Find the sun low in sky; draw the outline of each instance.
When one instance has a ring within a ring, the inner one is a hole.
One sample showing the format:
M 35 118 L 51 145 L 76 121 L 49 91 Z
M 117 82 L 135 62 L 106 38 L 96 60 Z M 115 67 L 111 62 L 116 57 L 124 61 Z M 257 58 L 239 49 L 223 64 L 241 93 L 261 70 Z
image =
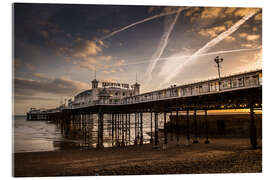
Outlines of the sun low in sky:
M 136 83 L 136 72 L 143 92 L 166 88 L 173 84 L 179 85 L 184 83 L 208 79 L 217 77 L 217 71 L 214 59 L 218 54 L 225 60 L 222 64 L 221 75 L 228 75 L 262 68 L 262 12 L 260 8 L 210 7 L 144 6 L 110 5 L 82 5 L 48 4 L 34 4 L 14 3 L 14 114 L 24 114 L 32 107 L 43 108 L 53 108 L 59 105 L 60 100 L 73 96 L 82 91 L 90 88 L 90 83 L 94 77 L 95 69 L 98 81 L 106 81 L 128 83 Z

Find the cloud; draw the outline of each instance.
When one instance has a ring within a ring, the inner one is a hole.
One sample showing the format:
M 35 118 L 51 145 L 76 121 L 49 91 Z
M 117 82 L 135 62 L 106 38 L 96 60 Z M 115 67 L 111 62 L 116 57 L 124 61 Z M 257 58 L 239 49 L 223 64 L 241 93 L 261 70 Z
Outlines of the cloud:
M 247 54 L 240 57 L 239 56 L 239 61 L 242 62 L 242 66 L 238 66 L 237 69 L 240 69 L 237 71 L 243 71 L 243 69 L 247 71 L 257 69 L 261 69 L 262 67 L 262 50 L 259 50 L 258 52 L 251 54 Z
M 223 13 L 223 8 L 217 7 L 211 7 L 209 8 L 204 8 L 204 10 L 202 12 L 200 17 L 203 19 L 209 19 L 218 18 L 216 17 L 222 18 L 226 16 Z
M 260 37 L 260 35 L 249 35 L 245 38 L 249 41 L 255 41 L 259 39 Z
M 209 20 L 226 18 L 236 16 L 242 17 L 248 14 L 257 10 L 259 9 L 257 8 L 241 8 L 229 7 L 225 8 L 221 7 L 207 7 L 203 8 L 190 8 L 190 9 L 186 11 L 185 15 L 191 17 L 191 22 L 197 21 L 199 22 L 200 21 L 206 23 L 210 23 L 213 22 Z M 228 27 L 229 27 L 234 24 L 233 23 L 232 20 L 227 20 L 229 21 L 224 24 Z M 256 16 L 255 15 L 255 20 L 261 20 L 261 13 Z
M 109 78 L 103 79 L 104 82 L 119 82 L 121 80 L 119 78 L 115 77 L 111 77 Z
M 164 7 L 162 11 L 163 12 L 171 12 L 175 11 L 179 9 L 179 7 L 175 6 L 176 7 L 172 6 L 166 6 L 168 7 Z
M 99 60 L 110 61 L 112 60 L 112 56 L 99 56 Z
M 40 33 L 40 34 L 44 39 L 48 39 L 49 37 L 49 32 L 45 30 L 41 30 Z
M 239 37 L 244 38 L 248 41 L 255 41 L 259 40 L 261 36 L 257 34 L 253 34 L 243 33 L 239 33 Z
M 49 32 L 56 33 L 61 33 L 65 31 L 61 29 L 60 28 L 58 25 L 48 21 L 40 21 L 40 20 L 35 24 L 40 25 L 44 28 L 46 28 Z
M 224 26 L 225 24 L 228 29 L 230 27 L 235 23 L 231 20 L 227 20 L 229 21 L 225 21 L 224 24 Z
M 109 67 L 111 66 L 106 65 L 114 58 L 111 56 L 98 55 L 102 52 L 102 48 L 105 47 L 104 42 L 100 40 L 92 41 L 86 40 L 79 38 L 75 39 L 75 41 L 74 39 L 69 47 L 62 47 L 58 49 L 57 54 L 59 56 L 64 56 L 64 60 L 67 62 L 72 62 L 72 63 L 80 68 L 87 69 L 92 71 L 96 70 L 107 69 L 107 66 Z
M 156 9 L 160 9 L 160 7 L 158 6 L 152 6 L 148 8 L 148 13 L 151 13 L 155 11 Z
M 256 32 L 257 30 L 258 32 L 258 28 L 254 26 L 252 29 L 252 31 Z
M 20 95 L 16 95 L 15 94 L 14 99 L 16 102 L 20 101 L 25 103 L 25 101 L 56 101 L 59 99 L 57 98 L 46 97 L 40 96 L 32 96 Z
M 44 93 L 46 94 L 68 96 L 74 95 L 74 93 L 83 90 L 88 89 L 90 88 L 89 84 L 83 82 L 71 80 L 71 79 L 65 77 L 55 78 L 50 78 L 46 76 L 43 75 L 45 74 L 35 74 L 35 76 L 40 78 L 40 80 L 36 80 L 20 78 L 15 78 L 14 80 L 14 84 L 15 96 L 35 96 Z
M 239 61 L 244 63 L 248 63 L 250 61 L 247 59 L 240 59 Z
M 115 73 L 117 71 L 115 70 L 111 69 L 113 70 L 106 70 L 102 71 L 103 73 L 108 74 Z
M 68 63 L 72 61 L 71 60 L 70 57 L 66 57 L 64 60 Z
M 121 60 L 116 61 L 113 66 L 116 67 L 123 66 L 125 64 L 125 60 L 121 59 Z
M 28 69 L 33 71 L 37 69 L 37 67 L 35 65 L 28 63 L 26 64 L 25 64 Z
M 225 38 L 225 40 L 231 42 L 236 40 L 235 37 L 229 36 Z
M 66 33 L 66 37 L 71 38 L 72 38 L 72 35 L 70 33 Z
M 88 56 L 95 55 L 102 51 L 101 47 L 98 46 L 95 42 L 87 40 L 84 40 L 80 38 L 77 38 L 74 42 L 74 43 L 70 50 L 71 51 L 73 56 L 75 57 L 84 58 Z
M 33 75 L 38 78 L 44 80 L 49 81 L 47 80 L 51 80 L 53 79 L 45 74 L 41 73 L 34 73 Z
M 34 71 L 38 68 L 34 65 L 29 63 L 25 63 L 22 59 L 18 58 L 15 58 L 14 62 L 14 66 L 15 70 L 17 68 L 27 67 L 26 68 L 31 71 Z
M 75 65 L 77 65 L 81 68 L 83 68 L 93 71 L 99 69 L 102 64 L 98 63 L 98 61 L 94 58 L 91 57 L 87 58 L 83 59 L 85 60 L 79 61 L 73 61 L 74 66 Z
M 95 42 L 94 41 L 86 40 L 80 38 L 76 38 L 78 39 L 73 40 L 70 46 L 68 47 L 62 47 L 58 49 L 57 54 L 58 55 L 66 56 L 70 57 L 79 58 L 86 58 L 90 56 L 95 56 L 102 52 L 102 46 L 104 45 L 102 41 L 98 41 L 99 45 Z
M 258 14 L 253 18 L 257 21 L 262 21 L 262 13 L 260 13 Z
M 14 66 L 17 68 L 22 66 L 23 64 L 22 60 L 18 58 L 17 57 L 14 61 Z
M 193 7 L 195 8 L 191 8 L 187 10 L 186 9 L 185 16 L 191 16 L 195 13 L 199 11 L 201 9 L 198 7 Z
M 97 57 L 92 57 L 86 58 L 80 61 L 73 61 L 73 64 L 78 66 L 81 68 L 87 69 L 92 71 L 96 70 L 104 72 L 106 74 L 108 74 L 113 72 L 116 71 L 112 69 L 125 65 L 125 60 L 121 59 L 117 60 L 113 60 L 112 56 L 95 56 Z
M 214 37 L 215 37 L 220 33 L 226 30 L 226 27 L 222 25 L 223 26 L 217 26 L 212 28 L 202 29 L 198 32 L 200 35 L 213 38 Z
M 250 42 L 252 43 L 245 43 L 241 44 L 241 47 L 248 48 L 261 48 L 261 44 L 254 42 Z
M 232 7 L 227 7 L 224 11 L 225 14 L 228 15 L 233 15 L 234 11 L 238 8 Z
M 106 29 L 102 29 L 101 31 L 103 34 L 107 34 L 110 33 L 110 30 Z
M 246 33 L 239 33 L 239 37 L 244 38 L 245 38 L 249 35 Z
M 257 8 L 239 8 L 235 11 L 234 15 L 237 16 L 245 16 L 245 15 L 253 12 L 259 9 Z

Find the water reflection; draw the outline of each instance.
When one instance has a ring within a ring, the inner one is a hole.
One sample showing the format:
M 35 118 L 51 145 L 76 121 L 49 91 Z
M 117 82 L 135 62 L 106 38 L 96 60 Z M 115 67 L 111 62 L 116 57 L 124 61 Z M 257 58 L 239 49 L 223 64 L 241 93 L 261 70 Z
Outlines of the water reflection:
M 76 121 L 72 122 L 68 127 L 66 123 L 61 123 L 41 121 L 26 121 L 26 116 L 15 116 L 13 124 L 14 129 L 13 130 L 14 139 L 13 148 L 14 152 L 24 152 L 47 151 L 61 150 L 78 148 L 82 149 L 87 148 L 94 148 L 97 146 L 98 130 L 98 118 L 96 114 L 90 116 L 86 116 L 85 121 L 77 117 Z M 235 114 L 231 115 L 214 115 L 208 116 L 208 129 L 210 137 L 229 136 L 249 137 L 249 123 L 250 119 L 248 114 Z M 120 145 L 123 141 L 125 145 L 133 145 L 135 141 L 135 137 L 137 137 L 137 143 L 140 143 L 140 138 L 138 138 L 139 132 L 139 127 L 137 123 L 135 123 L 135 114 L 130 114 L 130 123 L 125 121 L 118 121 L 119 125 L 119 129 L 115 130 L 115 120 L 113 124 L 112 116 L 108 114 L 104 114 L 103 141 L 103 146 L 108 147 Z M 151 118 L 150 113 L 143 113 L 143 143 L 150 143 L 151 125 Z M 197 113 L 198 137 L 205 137 L 205 124 L 204 115 Z M 179 113 L 181 121 L 179 121 L 179 130 L 181 135 L 186 135 L 186 115 L 183 113 Z M 261 133 L 262 125 L 261 120 L 262 118 L 260 113 L 255 118 L 258 135 L 258 137 L 262 137 Z M 158 125 L 159 129 L 163 129 L 164 118 L 164 114 L 158 114 Z M 193 118 L 190 114 L 190 133 L 191 139 L 194 134 Z M 174 134 L 175 130 L 172 131 L 171 126 L 168 126 L 168 138 L 171 142 L 174 138 L 171 130 Z M 226 134 L 220 130 L 220 119 L 226 122 L 223 129 L 226 128 Z M 152 132 L 154 135 L 154 113 L 152 119 Z M 170 122 L 170 113 L 167 113 L 167 122 Z M 162 132 L 160 137 L 162 139 Z M 175 124 L 174 120 L 172 124 Z
M 126 115 L 114 116 L 114 119 L 111 114 L 104 114 L 103 121 L 103 147 L 110 147 L 120 145 L 122 144 L 127 145 L 133 145 L 140 142 L 140 131 L 139 116 L 134 114 L 130 114 L 130 123 L 129 119 Z M 61 131 L 64 138 L 71 140 L 76 140 L 79 147 L 96 147 L 98 142 L 98 118 L 97 114 L 83 116 L 79 115 L 72 117 L 72 122 L 68 125 L 59 123 L 57 126 Z M 143 127 L 142 129 L 143 143 L 150 143 L 151 122 L 151 118 L 150 113 L 143 113 Z M 159 115 L 159 128 L 163 128 L 163 115 Z M 152 127 L 152 131 L 154 131 L 154 121 Z M 137 119 L 137 121 L 134 120 Z

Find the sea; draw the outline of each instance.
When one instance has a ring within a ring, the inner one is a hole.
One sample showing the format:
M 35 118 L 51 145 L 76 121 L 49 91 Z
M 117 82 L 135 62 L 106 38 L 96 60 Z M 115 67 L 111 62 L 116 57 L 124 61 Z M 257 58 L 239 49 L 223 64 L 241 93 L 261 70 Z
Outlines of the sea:
M 27 152 L 48 151 L 52 151 L 60 149 L 60 148 L 54 145 L 56 141 L 62 141 L 63 137 L 60 130 L 59 130 L 55 124 L 50 123 L 46 121 L 28 121 L 26 120 L 26 116 L 14 116 L 13 123 L 13 152 L 17 153 L 20 152 Z
M 75 138 L 67 137 L 61 132 L 61 128 L 57 124 L 47 121 L 30 121 L 26 120 L 26 116 L 14 116 L 13 121 L 13 153 L 28 152 L 53 151 L 70 149 L 85 148 L 85 146 L 83 138 Z M 104 144 L 103 142 L 104 147 L 112 147 L 111 130 L 111 120 L 110 116 L 104 116 L 104 134 L 103 132 Z M 97 125 L 98 123 L 96 115 L 92 120 L 90 131 L 91 135 L 89 140 L 88 138 L 88 148 L 95 148 L 97 143 Z M 144 115 L 143 130 L 144 143 L 150 142 L 150 131 L 151 133 L 150 124 L 150 115 Z M 130 138 L 126 139 L 131 141 L 128 142 L 129 146 L 134 144 L 135 137 L 134 126 L 135 128 L 134 120 L 134 116 L 131 116 L 131 127 Z M 163 121 L 159 121 L 159 127 L 162 128 L 163 126 Z
M 70 149 L 85 148 L 86 142 L 84 138 L 72 137 L 67 137 L 61 132 L 61 128 L 57 124 L 47 121 L 27 121 L 25 116 L 13 116 L 13 153 L 28 152 L 53 151 Z M 87 148 L 95 148 L 97 143 L 97 127 L 98 123 L 97 116 L 93 116 L 93 119 L 89 119 L 90 125 L 89 123 L 88 130 L 90 134 L 87 140 Z M 103 135 L 104 143 L 103 142 L 104 147 L 111 147 L 115 141 L 112 137 L 111 116 L 104 116 L 104 131 Z M 149 143 L 150 141 L 151 126 L 150 115 L 149 113 L 144 113 L 143 118 L 143 133 L 144 143 Z M 131 114 L 131 124 L 130 137 L 125 137 L 125 142 L 129 145 L 133 145 L 135 138 L 135 119 L 134 114 Z M 164 115 L 159 113 L 159 121 L 158 123 L 159 129 L 163 129 L 164 121 Z M 153 117 L 153 121 L 152 128 L 153 126 L 152 133 L 154 130 L 154 114 Z M 169 112 L 167 115 L 167 121 L 169 121 Z

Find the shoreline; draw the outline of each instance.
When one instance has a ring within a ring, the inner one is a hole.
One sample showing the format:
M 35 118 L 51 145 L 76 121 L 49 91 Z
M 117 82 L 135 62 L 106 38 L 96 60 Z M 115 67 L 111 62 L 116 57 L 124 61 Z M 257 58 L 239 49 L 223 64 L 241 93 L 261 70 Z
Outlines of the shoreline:
M 169 141 L 168 147 L 164 150 L 161 142 L 158 148 L 153 148 L 151 144 L 147 144 L 134 146 L 120 147 L 111 147 L 99 149 L 94 148 L 81 150 L 76 149 L 68 150 L 62 150 L 39 152 L 33 152 L 13 153 L 14 168 L 13 172 L 13 176 L 18 177 L 34 177 L 57 176 L 77 176 L 100 175 L 136 175 L 159 174 L 182 174 L 215 173 L 257 173 L 262 172 L 262 151 L 261 146 L 254 151 L 250 147 L 248 138 L 225 138 L 223 139 L 211 139 L 211 144 L 204 144 L 202 141 L 198 144 L 192 144 L 189 146 L 184 145 L 183 139 L 179 147 Z

